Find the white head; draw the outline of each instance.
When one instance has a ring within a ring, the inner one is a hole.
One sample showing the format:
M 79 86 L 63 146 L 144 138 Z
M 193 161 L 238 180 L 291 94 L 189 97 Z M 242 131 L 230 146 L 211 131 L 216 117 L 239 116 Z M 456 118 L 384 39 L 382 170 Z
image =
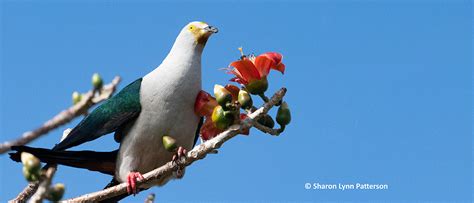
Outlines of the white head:
M 195 21 L 186 25 L 181 31 L 176 40 L 175 45 L 179 43 L 181 47 L 182 46 L 189 47 L 189 46 L 194 47 L 204 47 L 207 41 L 211 35 L 218 32 L 218 28 L 211 26 L 206 23 L 197 21 Z

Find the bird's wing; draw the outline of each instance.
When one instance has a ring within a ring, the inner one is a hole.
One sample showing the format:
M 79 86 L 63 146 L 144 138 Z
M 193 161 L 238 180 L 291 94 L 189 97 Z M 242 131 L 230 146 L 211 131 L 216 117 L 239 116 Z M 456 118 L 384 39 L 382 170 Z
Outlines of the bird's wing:
M 104 135 L 115 131 L 125 124 L 137 118 L 141 110 L 140 99 L 140 88 L 142 79 L 140 78 L 128 85 L 116 95 L 106 101 L 86 117 L 71 131 L 67 137 L 53 148 L 55 150 L 64 150 L 98 138 Z

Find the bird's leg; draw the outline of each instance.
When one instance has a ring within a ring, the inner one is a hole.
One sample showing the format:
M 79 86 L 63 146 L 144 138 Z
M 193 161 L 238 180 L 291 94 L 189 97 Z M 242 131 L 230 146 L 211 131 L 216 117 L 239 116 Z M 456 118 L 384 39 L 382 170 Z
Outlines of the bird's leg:
M 182 157 L 186 157 L 187 151 L 184 147 L 179 146 L 176 152 L 173 156 L 172 161 L 177 163 L 178 167 L 176 174 L 177 178 L 182 178 L 184 175 L 184 165 L 183 167 L 180 163 L 180 161 Z
M 137 180 L 141 180 L 144 179 L 144 178 L 141 173 L 137 172 L 130 172 L 127 177 L 127 192 L 128 194 L 132 194 L 134 195 L 138 194 L 138 191 L 136 183 Z

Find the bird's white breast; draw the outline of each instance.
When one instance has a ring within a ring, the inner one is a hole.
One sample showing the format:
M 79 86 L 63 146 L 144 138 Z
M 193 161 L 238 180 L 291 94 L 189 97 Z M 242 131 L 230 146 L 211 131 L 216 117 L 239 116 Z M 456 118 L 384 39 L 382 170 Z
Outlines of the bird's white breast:
M 189 150 L 192 148 L 195 134 L 199 121 L 199 117 L 194 114 L 194 104 L 196 96 L 201 89 L 201 53 L 182 53 L 192 57 L 184 57 L 174 56 L 175 60 L 169 56 L 159 67 L 144 77 L 142 81 L 140 93 L 140 98 L 142 110 L 139 116 L 133 125 L 131 125 L 122 142 L 120 149 L 117 163 L 116 176 L 120 181 L 124 182 L 129 172 L 133 171 L 145 173 L 165 164 L 171 160 L 173 154 L 165 150 L 162 143 L 162 136 L 167 135 L 171 136 L 177 140 L 177 144 Z M 153 184 L 163 184 L 167 180 L 161 180 Z

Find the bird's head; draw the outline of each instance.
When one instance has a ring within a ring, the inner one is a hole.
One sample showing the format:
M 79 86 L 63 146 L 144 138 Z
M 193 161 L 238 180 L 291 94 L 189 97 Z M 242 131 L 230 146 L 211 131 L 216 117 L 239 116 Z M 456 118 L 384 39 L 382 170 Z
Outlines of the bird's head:
M 196 45 L 200 45 L 204 46 L 211 35 L 218 32 L 217 28 L 207 24 L 207 23 L 196 21 L 188 24 L 183 28 L 180 34 L 184 35 L 188 37 L 192 37 L 193 40 Z

